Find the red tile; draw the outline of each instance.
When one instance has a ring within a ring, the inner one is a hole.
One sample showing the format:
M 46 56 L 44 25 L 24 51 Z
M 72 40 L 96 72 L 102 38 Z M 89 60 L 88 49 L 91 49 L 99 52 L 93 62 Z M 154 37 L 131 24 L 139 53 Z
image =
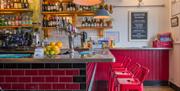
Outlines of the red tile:
M 65 75 L 65 71 L 63 70 L 52 70 L 52 75 Z
M 4 82 L 5 80 L 5 78 L 4 77 L 0 77 L 0 82 Z
M 61 90 L 65 89 L 65 84 L 52 84 L 53 89 L 56 90 Z
M 38 71 L 36 70 L 25 70 L 25 75 L 38 75 Z
M 0 85 L 2 89 L 7 89 L 5 90 L 11 89 L 11 84 L 0 84 Z
M 21 82 L 31 82 L 31 77 L 18 77 L 18 81 Z
M 45 82 L 58 82 L 58 77 L 46 77 L 45 80 L 46 78 Z
M 25 85 L 23 84 L 12 84 L 12 89 L 24 90 L 25 89 Z
M 66 84 L 66 89 L 73 90 L 80 90 L 80 84 Z
M 73 82 L 73 77 L 59 77 L 59 82 Z
M 25 84 L 25 89 L 29 89 L 30 91 L 30 89 L 37 90 L 38 88 L 38 84 Z
M 25 74 L 24 70 L 12 70 L 12 75 L 24 75 Z
M 43 77 L 32 77 L 32 82 L 45 82 L 45 78 Z
M 50 84 L 39 84 L 39 89 L 42 90 L 46 90 L 44 89 L 48 90 L 52 89 L 52 85 Z
M 11 70 L 0 70 L 0 75 L 11 75 Z
M 78 70 L 66 70 L 66 75 L 79 75 L 80 73 L 80 71 Z
M 18 77 L 5 77 L 5 82 L 18 82 Z
M 40 76 L 41 75 L 51 75 L 51 70 L 38 70 Z

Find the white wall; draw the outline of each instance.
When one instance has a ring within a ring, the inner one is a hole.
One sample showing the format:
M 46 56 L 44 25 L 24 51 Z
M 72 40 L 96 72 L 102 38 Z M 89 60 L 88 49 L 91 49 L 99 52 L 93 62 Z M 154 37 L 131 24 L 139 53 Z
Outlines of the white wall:
M 168 31 L 168 29 L 167 24 L 168 26 L 167 20 L 167 16 L 166 12 L 168 10 L 164 7 L 139 7 L 141 8 L 135 7 L 118 7 L 116 8 L 115 9 L 114 7 L 112 16 L 113 20 L 113 29 L 109 31 L 119 31 L 120 35 L 120 42 L 116 43 L 116 46 L 119 47 L 136 47 L 149 46 L 154 38 L 158 32 L 163 31 Z M 149 27 L 148 29 L 149 35 L 148 33 L 149 39 L 149 40 L 145 42 L 129 42 L 128 37 L 128 11 L 131 10 L 143 10 L 148 11 L 149 16 L 148 23 L 149 23 L 148 26 Z M 137 0 L 109 0 L 108 3 L 111 3 L 113 5 L 127 6 L 131 6 L 138 5 L 138 4 Z M 160 5 L 165 4 L 165 0 L 143 0 L 143 5 Z
M 179 57 L 180 53 L 180 25 L 177 27 L 168 27 L 170 28 L 170 32 L 172 32 L 174 41 L 174 46 L 173 50 L 170 51 L 170 58 L 169 65 L 170 63 L 169 72 L 169 78 L 170 82 L 171 82 L 178 86 L 179 88 L 180 86 L 180 65 L 179 67 L 180 63 L 180 55 Z M 167 0 L 169 1 L 169 20 L 172 16 L 170 15 L 172 14 L 171 11 L 172 13 L 171 6 L 171 0 Z M 180 21 L 180 15 L 177 15 L 179 18 Z M 179 10 L 178 12 L 180 12 Z

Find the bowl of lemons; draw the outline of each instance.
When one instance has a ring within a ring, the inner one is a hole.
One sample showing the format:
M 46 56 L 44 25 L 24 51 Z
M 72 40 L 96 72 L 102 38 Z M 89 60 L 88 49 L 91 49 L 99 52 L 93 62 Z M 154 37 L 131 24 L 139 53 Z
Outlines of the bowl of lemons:
M 44 50 L 45 55 L 50 58 L 55 58 L 56 56 L 57 55 L 61 53 L 62 43 L 63 42 L 59 41 L 57 42 L 50 42 L 50 44 L 45 47 Z

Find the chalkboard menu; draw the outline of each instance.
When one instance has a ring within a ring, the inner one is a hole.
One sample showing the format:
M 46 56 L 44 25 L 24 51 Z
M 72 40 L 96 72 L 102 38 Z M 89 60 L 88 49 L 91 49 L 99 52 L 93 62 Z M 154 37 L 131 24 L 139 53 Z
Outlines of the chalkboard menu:
M 130 30 L 130 36 L 129 34 L 130 40 L 139 40 L 139 41 L 143 40 L 147 40 L 148 38 L 148 13 L 146 12 L 130 12 L 130 22 L 129 20 L 130 24 L 130 28 L 129 26 Z

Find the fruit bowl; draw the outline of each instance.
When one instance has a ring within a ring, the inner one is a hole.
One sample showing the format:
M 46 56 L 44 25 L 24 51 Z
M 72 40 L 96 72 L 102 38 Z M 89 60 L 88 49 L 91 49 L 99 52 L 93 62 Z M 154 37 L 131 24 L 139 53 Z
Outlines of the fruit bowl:
M 51 58 L 55 58 L 56 56 L 57 55 L 61 53 L 62 43 L 60 42 L 54 43 L 56 42 L 52 42 L 44 48 L 44 52 L 47 57 Z
M 46 57 L 50 58 L 54 58 L 58 55 L 47 55 L 46 53 Z

